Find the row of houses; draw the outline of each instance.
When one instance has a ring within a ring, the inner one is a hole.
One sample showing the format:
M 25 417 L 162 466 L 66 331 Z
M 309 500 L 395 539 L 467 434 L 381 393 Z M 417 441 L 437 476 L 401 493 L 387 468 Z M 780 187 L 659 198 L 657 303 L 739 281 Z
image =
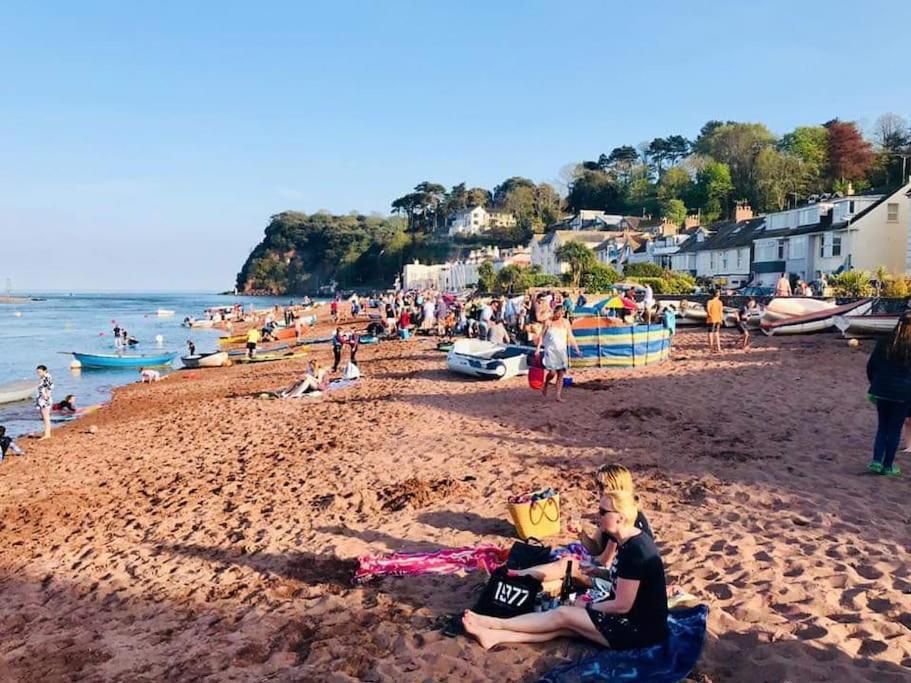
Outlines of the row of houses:
M 832 274 L 850 270 L 874 271 L 882 265 L 893 274 L 911 274 L 911 186 L 911 182 L 890 192 L 830 198 L 790 210 L 755 216 L 747 204 L 737 204 L 733 219 L 702 226 L 691 220 L 680 230 L 661 222 L 656 225 L 635 222 L 595 212 L 581 212 L 558 227 L 569 227 L 533 237 L 529 245 L 532 265 L 551 275 L 568 271 L 568 265 L 560 262 L 556 254 L 559 247 L 570 241 L 580 242 L 592 248 L 599 262 L 622 270 L 627 263 L 652 262 L 662 267 L 737 287 L 748 285 L 773 285 L 784 272 L 809 281 L 820 273 Z M 577 226 L 599 226 L 597 230 L 576 229 Z
M 472 250 L 464 258 L 440 264 L 422 264 L 418 261 L 403 266 L 402 285 L 407 290 L 459 291 L 475 286 L 479 279 L 479 268 L 482 263 L 489 262 L 496 273 L 508 265 L 527 267 L 531 265 L 531 257 L 529 248 L 520 247 L 513 249 L 500 249 L 496 246 Z

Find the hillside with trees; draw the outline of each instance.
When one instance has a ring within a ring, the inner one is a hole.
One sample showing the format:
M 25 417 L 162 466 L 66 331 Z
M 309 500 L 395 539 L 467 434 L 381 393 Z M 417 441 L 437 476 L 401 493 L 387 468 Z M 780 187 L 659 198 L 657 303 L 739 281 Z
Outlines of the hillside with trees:
M 553 185 L 518 176 L 509 177 L 491 189 L 459 183 L 450 187 L 426 179 L 391 202 L 392 217 L 289 212 L 272 215 L 263 240 L 251 253 L 237 278 L 238 290 L 262 293 L 308 293 L 334 282 L 343 287 L 390 287 L 403 264 L 417 258 L 424 262 L 442 262 L 474 247 L 491 244 L 505 247 L 526 244 L 533 234 L 546 231 L 566 214 L 589 208 L 619 215 L 665 217 L 680 225 L 687 215 L 698 214 L 702 225 L 730 216 L 735 202 L 746 201 L 759 213 L 782 210 L 814 193 L 859 191 L 894 186 L 911 172 L 911 128 L 905 119 L 892 113 L 879 117 L 866 137 L 856 123 L 834 119 L 818 125 L 799 126 L 779 136 L 760 123 L 712 120 L 705 124 L 693 140 L 677 133 L 635 145 L 624 144 L 567 168 L 564 197 Z M 516 216 L 516 226 L 494 228 L 482 235 L 449 238 L 447 221 L 454 212 L 478 206 Z

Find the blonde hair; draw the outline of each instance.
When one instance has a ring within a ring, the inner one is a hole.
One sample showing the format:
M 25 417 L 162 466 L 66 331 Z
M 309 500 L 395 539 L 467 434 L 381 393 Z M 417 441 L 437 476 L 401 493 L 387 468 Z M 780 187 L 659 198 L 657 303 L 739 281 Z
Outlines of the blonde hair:
M 627 525 L 634 525 L 638 515 L 638 507 L 635 495 L 632 491 L 626 490 L 606 490 L 602 492 L 602 497 L 609 498 L 612 502 L 614 509 L 625 517 Z
M 610 463 L 599 467 L 596 474 L 596 480 L 599 490 L 603 492 L 618 491 L 626 491 L 631 493 L 635 493 L 635 489 L 631 473 L 624 465 Z

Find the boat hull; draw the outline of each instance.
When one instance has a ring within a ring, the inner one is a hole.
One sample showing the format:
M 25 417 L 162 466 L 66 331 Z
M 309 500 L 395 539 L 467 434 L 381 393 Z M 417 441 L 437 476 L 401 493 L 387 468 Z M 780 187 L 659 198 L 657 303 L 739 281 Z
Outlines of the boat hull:
M 891 333 L 897 325 L 899 319 L 899 315 L 841 315 L 835 317 L 834 324 L 842 333 L 845 338 L 857 338 L 872 337 Z
M 181 361 L 184 367 L 190 369 L 222 367 L 228 360 L 228 353 L 223 351 L 213 353 L 191 356 L 185 356 L 181 357 Z
M 473 340 L 461 340 L 454 343 L 447 356 L 447 367 L 452 372 L 478 378 L 491 379 L 503 379 L 516 376 L 520 374 L 527 374 L 528 370 L 526 350 L 514 347 Z
M 835 324 L 835 317 L 850 313 L 856 316 L 862 316 L 870 311 L 874 303 L 872 299 L 867 299 L 861 301 L 801 316 L 797 316 L 774 322 L 763 322 L 761 329 L 766 336 L 781 335 L 809 334 L 831 330 Z
M 122 369 L 170 365 L 177 356 L 177 352 L 140 356 L 130 355 L 89 354 L 73 352 L 72 354 L 83 368 L 103 368 Z
M 34 396 L 37 390 L 37 383 L 27 380 L 9 383 L 0 387 L 0 404 L 12 403 L 27 400 Z

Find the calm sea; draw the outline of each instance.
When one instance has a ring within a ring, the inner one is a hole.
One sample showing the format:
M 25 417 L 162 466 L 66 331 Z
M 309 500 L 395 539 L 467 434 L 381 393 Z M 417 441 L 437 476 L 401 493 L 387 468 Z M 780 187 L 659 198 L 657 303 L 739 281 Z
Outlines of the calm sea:
M 137 370 L 69 370 L 72 356 L 61 352 L 78 351 L 111 353 L 115 350 L 111 332 L 114 320 L 140 342 L 135 351 L 147 353 L 164 349 L 186 353 L 186 340 L 193 339 L 199 352 L 216 350 L 220 330 L 186 329 L 180 325 L 185 316 L 201 317 L 205 308 L 240 303 L 247 308 L 252 302 L 258 310 L 276 304 L 287 304 L 292 298 L 225 296 L 201 294 L 69 294 L 31 293 L 17 295 L 45 299 L 20 303 L 0 303 L 0 385 L 16 380 L 35 378 L 35 367 L 41 363 L 48 367 L 55 381 L 54 401 L 61 400 L 67 393 L 77 396 L 77 405 L 86 406 L 108 401 L 112 388 L 138 380 Z M 0 422 L 14 435 L 34 431 L 41 425 L 38 414 L 32 401 L 0 406 Z M 175 310 L 174 317 L 157 317 L 157 309 Z M 155 339 L 160 335 L 164 340 L 159 344 Z

